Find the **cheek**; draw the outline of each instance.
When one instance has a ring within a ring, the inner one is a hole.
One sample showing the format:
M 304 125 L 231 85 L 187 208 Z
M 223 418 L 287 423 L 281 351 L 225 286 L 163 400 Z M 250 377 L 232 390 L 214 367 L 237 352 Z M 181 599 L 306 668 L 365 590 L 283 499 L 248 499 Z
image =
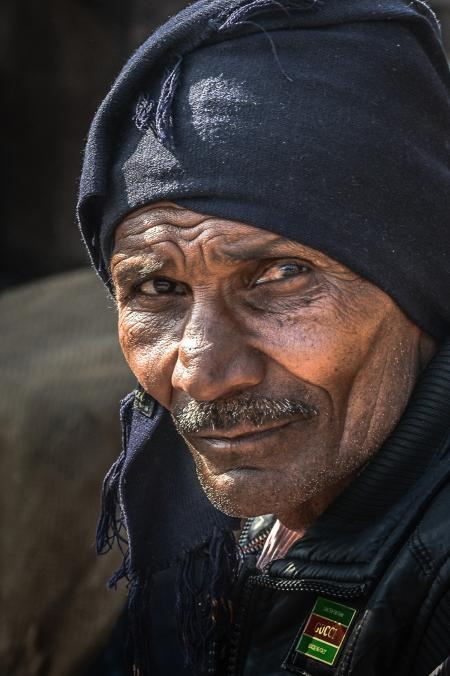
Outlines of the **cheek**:
M 343 300 L 340 295 L 330 293 L 327 298 L 314 305 L 301 309 L 294 308 L 289 315 L 282 316 L 267 315 L 260 324 L 251 327 L 254 338 L 254 345 L 285 370 L 302 381 L 320 388 L 331 395 L 335 408 L 339 409 L 345 405 L 354 380 L 365 361 L 373 345 L 380 327 L 386 316 L 386 307 L 380 307 L 380 299 L 373 294 L 362 307 L 355 294 L 351 302 Z M 369 314 L 365 309 L 367 303 L 372 310 Z
M 120 310 L 118 326 L 120 344 L 125 357 L 132 371 L 146 391 L 164 406 L 169 407 L 171 396 L 171 378 L 175 363 L 179 341 L 176 336 L 176 326 L 172 326 L 172 322 L 165 317 L 163 321 L 160 317 L 153 315 L 124 310 Z
M 287 371 L 304 382 L 317 386 L 331 393 L 337 389 L 342 395 L 346 393 L 367 349 L 365 342 L 354 332 L 348 332 L 336 322 L 300 317 L 302 318 L 291 318 L 283 323 L 283 327 L 270 327 L 266 324 L 261 336 L 261 346 L 264 342 L 264 351 L 272 360 L 280 365 Z

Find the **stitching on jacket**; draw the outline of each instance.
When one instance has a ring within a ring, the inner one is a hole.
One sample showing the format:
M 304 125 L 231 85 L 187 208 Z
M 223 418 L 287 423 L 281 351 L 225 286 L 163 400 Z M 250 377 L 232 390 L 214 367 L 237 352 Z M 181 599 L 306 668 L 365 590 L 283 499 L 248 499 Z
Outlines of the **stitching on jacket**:
M 412 0 L 414 1 L 410 4 L 414 4 L 429 13 L 437 24 L 439 28 L 440 24 L 440 23 L 436 14 L 432 8 L 428 3 L 423 0 Z
M 336 673 L 336 676 L 347 674 L 353 659 L 354 650 L 366 618 L 366 614 L 364 614 L 360 622 L 353 631 L 349 642 L 344 653 Z
M 450 554 L 448 554 L 443 561 L 435 573 L 432 584 L 428 591 L 428 597 L 434 597 L 433 591 L 436 587 L 441 588 L 442 592 L 436 600 L 426 623 L 422 622 L 421 631 L 415 635 L 417 647 L 415 657 L 416 670 L 413 672 L 414 676 L 418 676 L 424 672 L 419 670 L 423 666 L 418 660 L 417 656 L 421 654 L 421 661 L 423 660 L 427 650 L 426 646 L 430 638 L 434 633 L 436 611 L 443 603 L 447 603 L 447 597 L 449 594 L 449 577 L 450 569 L 442 576 L 442 569 L 446 567 L 450 560 Z M 447 672 L 442 672 L 443 676 L 447 676 Z M 435 670 L 429 675 L 434 676 Z M 420 641 L 417 641 L 417 636 L 420 636 Z M 436 676 L 441 673 L 436 670 Z
M 413 556 L 425 574 L 427 576 L 431 575 L 435 568 L 432 556 L 421 539 L 418 529 L 416 529 L 408 542 L 408 546 Z

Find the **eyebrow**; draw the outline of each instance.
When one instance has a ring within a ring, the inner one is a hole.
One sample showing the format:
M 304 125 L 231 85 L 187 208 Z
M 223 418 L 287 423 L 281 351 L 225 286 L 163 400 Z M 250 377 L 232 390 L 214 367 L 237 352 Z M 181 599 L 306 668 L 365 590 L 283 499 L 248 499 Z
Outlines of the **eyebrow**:
M 231 264 L 235 262 L 241 262 L 274 258 L 281 256 L 299 256 L 308 260 L 317 265 L 320 265 L 320 259 L 310 251 L 305 250 L 298 244 L 280 236 L 269 244 L 262 245 L 248 246 L 248 248 L 243 248 L 236 242 L 236 248 L 232 247 L 226 248 L 220 251 L 214 252 L 213 256 L 215 261 L 226 264 Z
M 115 284 L 124 284 L 131 281 L 137 281 L 144 280 L 151 275 L 161 271 L 170 261 L 164 258 L 159 259 L 146 257 L 145 259 L 139 258 L 128 258 L 121 261 L 113 268 L 112 279 Z
M 214 260 L 222 262 L 236 262 L 256 260 L 269 257 L 275 253 L 271 248 L 265 247 L 257 247 L 250 249 L 242 249 L 234 251 L 232 250 L 227 250 L 214 253 Z

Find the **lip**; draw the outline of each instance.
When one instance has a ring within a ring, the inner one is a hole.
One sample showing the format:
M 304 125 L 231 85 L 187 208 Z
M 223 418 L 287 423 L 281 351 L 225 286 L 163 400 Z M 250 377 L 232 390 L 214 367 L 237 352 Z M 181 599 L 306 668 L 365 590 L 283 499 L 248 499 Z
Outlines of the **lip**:
M 298 421 L 298 419 L 280 421 L 269 426 L 254 428 L 235 427 L 231 430 L 218 432 L 217 430 L 211 430 L 195 435 L 196 440 L 204 441 L 214 446 L 227 447 L 232 447 L 243 444 L 256 442 L 268 438 L 283 429 Z

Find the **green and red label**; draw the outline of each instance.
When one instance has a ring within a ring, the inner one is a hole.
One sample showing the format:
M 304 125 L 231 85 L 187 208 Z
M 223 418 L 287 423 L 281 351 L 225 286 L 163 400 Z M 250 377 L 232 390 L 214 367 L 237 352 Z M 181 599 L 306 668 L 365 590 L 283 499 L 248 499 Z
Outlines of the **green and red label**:
M 354 617 L 356 610 L 319 596 L 304 628 L 296 647 L 296 651 L 331 666 L 334 664 L 338 653 Z

